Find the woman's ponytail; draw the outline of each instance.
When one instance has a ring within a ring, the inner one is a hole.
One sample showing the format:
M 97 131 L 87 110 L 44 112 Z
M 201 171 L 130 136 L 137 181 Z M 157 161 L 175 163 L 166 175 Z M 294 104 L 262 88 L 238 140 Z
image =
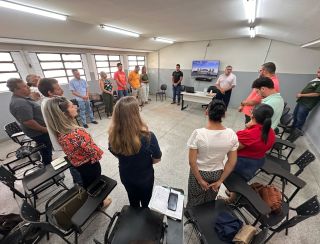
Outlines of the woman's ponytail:
M 270 117 L 268 118 L 266 118 L 263 123 L 262 134 L 261 136 L 264 143 L 267 144 L 268 137 L 272 122 Z
M 266 104 L 260 104 L 254 107 L 252 114 L 253 112 L 253 117 L 254 117 L 257 123 L 262 125 L 262 130 L 261 137 L 264 143 L 267 144 L 269 132 L 271 128 L 272 122 L 271 118 L 272 118 L 274 112 L 272 107 Z

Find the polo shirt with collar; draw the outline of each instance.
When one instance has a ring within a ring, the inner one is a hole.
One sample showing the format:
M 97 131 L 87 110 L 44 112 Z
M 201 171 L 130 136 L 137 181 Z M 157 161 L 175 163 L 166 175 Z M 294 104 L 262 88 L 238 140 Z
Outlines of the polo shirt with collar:
M 274 129 L 277 127 L 280 121 L 284 107 L 284 101 L 280 94 L 281 93 L 275 93 L 271 95 L 263 99 L 262 98 L 262 103 L 269 105 L 273 108 L 274 112 L 273 116 L 272 117 L 272 123 L 271 127 Z

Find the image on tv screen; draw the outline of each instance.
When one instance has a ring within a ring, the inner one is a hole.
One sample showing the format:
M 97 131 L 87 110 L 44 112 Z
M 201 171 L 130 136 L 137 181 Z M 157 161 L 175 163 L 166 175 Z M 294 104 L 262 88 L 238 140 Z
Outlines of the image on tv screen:
M 213 78 L 217 77 L 219 69 L 220 61 L 218 60 L 194 60 L 192 63 L 192 69 L 191 76 L 193 77 L 202 78 L 200 77 L 207 78 Z

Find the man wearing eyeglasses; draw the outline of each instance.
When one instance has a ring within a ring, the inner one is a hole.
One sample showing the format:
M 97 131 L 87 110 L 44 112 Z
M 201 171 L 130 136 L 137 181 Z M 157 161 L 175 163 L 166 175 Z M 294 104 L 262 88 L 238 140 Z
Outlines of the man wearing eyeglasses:
M 261 103 L 262 99 L 261 94 L 257 93 L 255 89 L 252 89 L 251 93 L 249 95 L 246 99 L 242 101 L 238 109 L 240 113 L 241 112 L 244 113 L 245 117 L 245 123 L 248 123 L 251 119 L 251 112 L 254 106 Z M 275 92 L 280 92 L 279 80 L 275 73 L 276 69 L 276 65 L 272 62 L 267 62 L 261 66 L 261 68 L 259 71 L 259 76 L 261 77 L 265 77 L 269 78 L 273 81 Z
M 232 90 L 236 85 L 236 77 L 232 72 L 232 67 L 233 66 L 229 65 L 227 66 L 226 67 L 224 73 L 220 75 L 216 83 L 216 86 L 220 91 L 216 98 L 224 101 L 224 102 L 227 108 L 231 97 Z

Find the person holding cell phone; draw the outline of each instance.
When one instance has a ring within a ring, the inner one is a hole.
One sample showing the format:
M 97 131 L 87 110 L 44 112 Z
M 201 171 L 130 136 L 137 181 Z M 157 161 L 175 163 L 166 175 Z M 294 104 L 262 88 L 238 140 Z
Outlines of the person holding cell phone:
M 215 99 L 208 106 L 206 113 L 208 120 L 206 127 L 194 130 L 187 143 L 189 150 L 189 160 L 190 170 L 188 184 L 188 198 L 187 207 L 193 207 L 209 201 L 214 201 L 217 195 L 220 186 L 233 170 L 235 166 L 237 158 L 237 149 L 239 145 L 238 139 L 236 134 L 232 129 L 224 127 L 221 119 L 225 117 L 226 107 L 223 101 Z M 227 155 L 228 159 L 224 166 L 224 160 Z
M 120 179 L 126 190 L 129 198 L 130 206 L 135 207 L 142 207 L 147 208 L 151 199 L 154 182 L 154 173 L 153 164 L 160 162 L 162 154 L 155 134 L 148 130 L 148 126 L 143 122 L 139 112 L 138 100 L 131 96 L 120 98 L 115 106 L 109 131 L 109 151 L 118 158 L 119 162 Z
M 96 145 L 91 136 L 85 129 L 77 125 L 74 118 L 78 115 L 77 108 L 72 102 L 63 97 L 56 97 L 47 101 L 43 110 L 45 114 L 47 125 L 56 135 L 58 142 L 74 168 L 80 173 L 82 181 L 82 186 L 86 189 L 99 177 L 101 176 L 101 168 L 99 160 L 102 158 L 103 151 Z M 112 201 L 108 196 L 103 203 L 103 207 L 108 207 Z

